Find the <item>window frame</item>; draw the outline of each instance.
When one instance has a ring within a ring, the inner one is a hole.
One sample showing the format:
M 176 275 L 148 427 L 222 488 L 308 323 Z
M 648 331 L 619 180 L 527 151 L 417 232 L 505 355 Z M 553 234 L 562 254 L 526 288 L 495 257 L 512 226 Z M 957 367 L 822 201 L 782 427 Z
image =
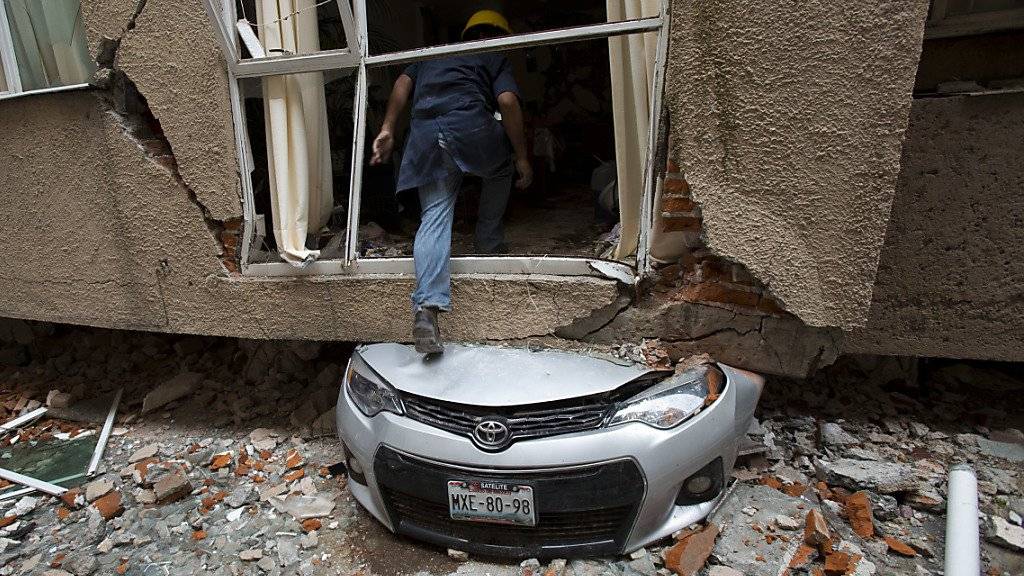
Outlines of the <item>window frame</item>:
M 27 96 L 85 89 L 90 87 L 89 83 L 81 83 L 57 86 L 28 90 L 23 90 L 21 82 L 20 72 L 17 60 L 5 1 L 0 0 L 0 67 L 2 67 L 8 90 L 0 91 L 0 101 Z
M 365 0 L 352 0 L 351 10 L 347 0 L 337 0 L 349 48 L 307 54 L 238 59 L 242 48 L 234 26 L 238 22 L 235 0 L 202 0 L 214 28 L 214 35 L 225 57 L 243 196 L 243 232 L 239 266 L 244 277 L 271 277 L 396 275 L 406 276 L 414 274 L 412 257 L 384 258 L 365 258 L 358 255 L 358 238 L 366 127 L 367 69 L 415 62 L 443 56 L 490 52 L 653 32 L 657 33 L 647 152 L 644 160 L 638 247 L 635 266 L 624 262 L 585 257 L 551 256 L 452 256 L 452 274 L 542 274 L 564 276 L 597 276 L 634 284 L 652 271 L 649 253 L 657 173 L 655 162 L 661 137 L 661 112 L 668 38 L 668 0 L 660 0 L 657 16 L 614 22 L 607 22 L 373 55 L 369 54 Z M 353 108 L 353 136 L 344 258 L 314 261 L 300 268 L 285 262 L 248 263 L 257 225 L 251 177 L 253 162 L 239 83 L 240 79 L 337 69 L 350 70 L 357 74 Z
M 948 0 L 933 0 L 926 23 L 925 40 L 983 34 L 1024 28 L 1024 8 L 1014 8 L 966 14 L 952 15 L 947 15 L 949 4 Z

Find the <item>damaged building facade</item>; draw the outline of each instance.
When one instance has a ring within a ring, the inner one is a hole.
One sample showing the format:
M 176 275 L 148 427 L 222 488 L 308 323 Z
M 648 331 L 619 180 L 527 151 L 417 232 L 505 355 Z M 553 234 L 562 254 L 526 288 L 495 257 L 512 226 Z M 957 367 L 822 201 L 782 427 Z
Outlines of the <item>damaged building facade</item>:
M 571 2 L 592 20 L 515 19 L 508 49 L 520 53 L 521 84 L 563 149 L 581 151 L 585 139 L 599 140 L 618 161 L 617 236 L 605 252 L 561 249 L 560 238 L 504 256 L 459 255 L 453 264 L 454 311 L 443 319 L 447 338 L 470 341 L 573 340 L 606 345 L 657 338 L 674 358 L 705 351 L 733 365 L 774 374 L 805 375 L 845 353 L 955 357 L 1019 361 L 1024 359 L 1024 207 L 1021 144 L 1024 139 L 1024 5 L 1010 0 L 980 9 L 970 2 L 742 3 L 731 0 L 651 2 Z M 412 263 L 401 246 L 375 247 L 368 239 L 400 234 L 369 225 L 389 187 L 357 161 L 374 132 L 374 96 L 397 65 L 453 52 L 440 33 L 477 4 L 455 1 L 291 3 L 294 12 L 268 14 L 248 3 L 93 0 L 54 2 L 60 13 L 41 14 L 30 0 L 4 0 L 0 100 L 0 171 L 4 184 L 0 316 L 125 329 L 256 338 L 364 341 L 407 340 Z M 331 129 L 323 167 L 303 169 L 307 182 L 329 177 L 327 204 L 303 226 L 331 233 L 296 245 L 298 265 L 284 257 L 282 189 L 273 166 L 274 89 L 289 90 L 287 75 L 322 74 L 318 101 L 329 125 L 343 118 L 347 128 Z M 343 37 L 310 52 L 274 46 L 262 27 L 333 7 Z M 568 89 L 552 85 L 552 77 L 583 69 L 572 45 L 601 46 L 602 61 Z M 605 112 L 608 119 L 588 136 L 572 139 L 572 130 L 594 125 Z M 535 161 L 555 159 L 534 132 Z M 52 36 L 48 51 L 38 35 L 44 20 Z M 237 21 L 256 23 L 253 39 Z M 574 169 L 568 152 L 557 162 Z M 566 180 L 551 167 L 551 183 Z

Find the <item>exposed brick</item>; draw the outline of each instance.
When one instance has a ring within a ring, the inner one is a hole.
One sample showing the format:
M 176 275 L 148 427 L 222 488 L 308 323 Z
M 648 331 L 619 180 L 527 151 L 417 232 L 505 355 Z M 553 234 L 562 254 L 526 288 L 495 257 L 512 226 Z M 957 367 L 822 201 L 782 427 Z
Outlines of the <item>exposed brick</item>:
M 663 216 L 662 221 L 662 232 L 689 231 L 699 232 L 701 228 L 701 220 L 693 217 L 679 217 Z
M 688 182 L 684 179 L 667 177 L 664 182 L 664 191 L 677 194 L 688 194 L 690 193 Z
M 705 282 L 697 284 L 690 284 L 684 287 L 674 295 L 673 299 L 691 302 L 712 302 L 730 304 L 752 308 L 756 308 L 761 298 L 759 294 L 722 283 L 716 282 Z
M 695 210 L 696 206 L 692 200 L 686 197 L 680 196 L 664 196 L 662 198 L 661 209 L 666 212 L 690 212 Z

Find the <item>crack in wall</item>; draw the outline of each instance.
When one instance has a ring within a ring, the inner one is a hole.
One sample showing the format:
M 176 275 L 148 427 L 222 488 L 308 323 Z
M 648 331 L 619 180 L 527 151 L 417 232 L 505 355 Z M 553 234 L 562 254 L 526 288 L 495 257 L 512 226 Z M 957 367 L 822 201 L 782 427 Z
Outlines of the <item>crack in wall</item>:
M 236 218 L 225 220 L 216 219 L 181 174 L 173 148 L 165 134 L 160 122 L 136 84 L 124 71 L 117 67 L 117 54 L 126 35 L 136 27 L 136 22 L 146 6 L 147 0 L 138 0 L 132 15 L 118 38 L 103 37 L 99 45 L 96 58 L 97 70 L 91 84 L 99 89 L 96 93 L 104 109 L 114 119 L 124 135 L 139 148 L 146 160 L 158 166 L 166 172 L 185 193 L 190 203 L 198 209 L 205 225 L 216 243 L 218 251 L 217 256 L 226 272 L 231 273 L 237 272 L 237 262 L 235 248 L 240 227 L 240 219 Z

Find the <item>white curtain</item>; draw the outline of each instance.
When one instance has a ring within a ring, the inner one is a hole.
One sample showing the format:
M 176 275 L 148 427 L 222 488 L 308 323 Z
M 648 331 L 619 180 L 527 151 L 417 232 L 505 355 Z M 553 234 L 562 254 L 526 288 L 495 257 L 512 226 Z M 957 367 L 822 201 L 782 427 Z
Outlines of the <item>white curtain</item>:
M 329 139 L 323 77 L 321 72 L 265 77 L 263 83 L 266 135 L 274 235 L 282 258 L 292 264 L 300 265 L 319 256 L 319 251 L 306 249 L 307 234 L 316 233 L 328 223 L 333 207 L 333 191 Z M 320 51 L 317 21 L 316 0 L 258 0 L 256 4 L 260 39 L 269 56 Z
M 79 0 L 3 0 L 6 7 L 23 91 L 88 82 L 94 71 L 94 64 L 88 54 L 80 8 Z
M 641 200 L 643 191 L 643 168 L 647 150 L 650 125 L 651 94 L 656 56 L 657 32 L 608 38 L 612 90 L 621 235 L 615 253 L 615 258 L 623 258 L 635 253 L 638 244 Z M 659 15 L 660 0 L 606 0 L 608 21 L 619 21 Z

